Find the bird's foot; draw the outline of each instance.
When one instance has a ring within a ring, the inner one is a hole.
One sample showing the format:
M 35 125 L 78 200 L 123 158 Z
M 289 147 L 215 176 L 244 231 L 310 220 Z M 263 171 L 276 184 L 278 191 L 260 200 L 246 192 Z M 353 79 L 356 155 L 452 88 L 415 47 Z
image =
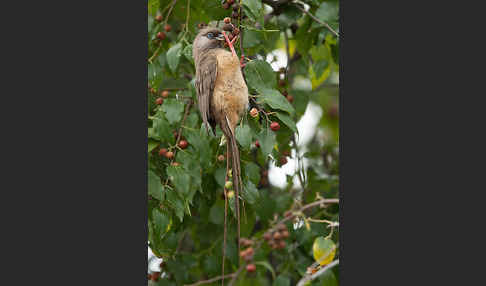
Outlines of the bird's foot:
M 224 32 L 226 31 L 222 31 L 222 33 L 225 38 L 226 42 L 228 45 L 233 55 L 233 56 L 237 57 L 237 55 L 234 48 L 233 43 L 234 42 L 230 41 L 226 33 Z M 232 40 L 235 40 L 236 36 L 235 38 Z

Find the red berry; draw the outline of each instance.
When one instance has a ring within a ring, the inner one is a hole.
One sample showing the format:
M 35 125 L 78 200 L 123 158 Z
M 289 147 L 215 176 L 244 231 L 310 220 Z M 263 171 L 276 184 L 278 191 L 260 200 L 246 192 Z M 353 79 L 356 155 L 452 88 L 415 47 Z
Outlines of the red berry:
M 218 161 L 223 162 L 225 160 L 225 156 L 224 155 L 220 155 L 217 157 Z
M 163 103 L 163 98 L 160 97 L 156 99 L 155 103 L 158 105 L 164 104 Z
M 286 97 L 289 102 L 292 103 L 294 99 L 292 95 L 287 95 Z
M 174 153 L 172 151 L 168 151 L 165 155 L 166 158 L 171 159 L 174 157 Z
M 167 98 L 169 96 L 169 92 L 167 90 L 163 90 L 165 91 L 162 91 L 161 95 L 162 97 Z
M 231 5 L 232 4 L 234 3 L 234 0 L 227 0 L 226 2 Z
M 280 233 L 280 231 L 279 233 L 278 231 L 274 233 L 273 238 L 276 240 L 280 240 L 282 237 Z
M 281 249 L 285 248 L 286 244 L 286 242 L 282 240 L 280 242 L 279 240 L 278 247 Z
M 282 166 L 286 164 L 288 161 L 286 157 L 282 157 L 280 160 L 280 163 Z
M 256 268 L 255 264 L 249 264 L 246 266 L 246 270 L 249 272 L 253 272 L 257 269 Z
M 179 147 L 182 149 L 186 149 L 188 145 L 188 142 L 184 140 L 181 140 L 179 143 Z
M 280 126 L 278 122 L 272 122 L 270 126 L 270 128 L 274 131 L 278 131 L 280 128 Z
M 155 92 L 156 92 L 154 88 L 151 88 L 150 91 L 153 95 Z
M 258 140 L 255 141 L 255 146 L 258 148 L 260 148 L 260 145 Z
M 290 151 L 288 150 L 284 150 L 282 153 L 283 156 L 290 156 Z
M 223 22 L 227 24 L 231 23 L 231 18 L 227 17 L 225 17 L 223 21 L 225 21 Z
M 166 38 L 166 34 L 163 32 L 158 32 L 156 36 L 158 39 L 163 40 Z
M 159 154 L 161 156 L 166 156 L 166 153 L 169 151 L 165 148 L 161 148 L 163 149 L 160 149 Z
M 267 232 L 263 235 L 264 240 L 269 241 L 272 237 L 271 233 Z
M 282 231 L 281 235 L 283 236 L 281 237 L 285 239 L 289 237 L 289 232 L 287 230 L 283 230 L 285 231 Z
M 156 21 L 158 22 L 162 22 L 162 20 L 163 20 L 161 15 L 157 15 L 155 18 Z
M 222 5 L 224 9 L 229 9 L 230 5 L 230 4 L 226 2 L 227 3 L 225 3 Z
M 171 30 L 171 25 L 167 24 L 166 24 L 164 28 L 164 29 L 166 32 L 170 32 Z

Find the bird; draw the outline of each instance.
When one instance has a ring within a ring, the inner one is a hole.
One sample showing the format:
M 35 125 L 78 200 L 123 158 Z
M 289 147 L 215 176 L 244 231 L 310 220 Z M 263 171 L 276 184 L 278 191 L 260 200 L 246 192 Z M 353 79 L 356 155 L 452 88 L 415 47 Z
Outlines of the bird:
M 198 106 L 204 125 L 209 136 L 209 126 L 215 136 L 216 125 L 219 125 L 226 139 L 228 157 L 227 170 L 231 156 L 232 179 L 235 192 L 235 209 L 237 221 L 238 251 L 240 247 L 240 229 L 239 196 L 240 189 L 242 185 L 241 180 L 240 157 L 234 130 L 248 108 L 248 88 L 242 73 L 240 62 L 232 44 L 238 37 L 234 37 L 231 42 L 225 32 L 216 27 L 208 27 L 200 31 L 196 36 L 193 42 L 193 55 L 196 72 L 195 84 L 198 102 Z M 223 45 L 226 41 L 231 51 L 225 50 Z M 225 236 L 224 240 L 226 243 L 226 206 L 225 209 Z M 224 274 L 224 247 L 223 249 L 223 276 Z M 225 196 L 225 206 L 227 202 L 227 196 Z

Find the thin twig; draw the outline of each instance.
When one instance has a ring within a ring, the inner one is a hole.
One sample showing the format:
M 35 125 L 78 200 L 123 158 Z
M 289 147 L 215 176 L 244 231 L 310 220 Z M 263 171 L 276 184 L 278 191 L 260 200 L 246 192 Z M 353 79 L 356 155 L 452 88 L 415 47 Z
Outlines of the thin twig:
M 298 283 L 297 286 L 301 286 L 305 285 L 308 281 L 311 281 L 322 275 L 324 272 L 339 264 L 339 259 L 335 260 L 321 269 L 315 273 L 311 275 L 303 277 Z
M 225 279 L 234 277 L 236 274 L 237 273 L 233 273 L 226 275 L 222 276 L 218 276 L 207 280 L 202 280 L 192 284 L 187 284 L 184 286 L 194 286 L 211 283 L 219 280 L 223 280 Z
M 302 8 L 298 5 L 295 5 L 297 8 L 306 14 L 318 23 L 325 26 L 328 29 L 339 38 L 340 38 L 340 35 L 334 30 L 326 23 L 322 21 L 314 16 L 309 12 Z

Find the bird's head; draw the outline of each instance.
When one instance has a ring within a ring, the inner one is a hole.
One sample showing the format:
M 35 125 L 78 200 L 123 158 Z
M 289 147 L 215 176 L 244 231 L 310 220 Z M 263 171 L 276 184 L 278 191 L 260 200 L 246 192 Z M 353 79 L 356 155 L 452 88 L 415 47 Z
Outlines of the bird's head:
M 202 29 L 195 38 L 193 45 L 193 53 L 194 59 L 197 63 L 197 58 L 203 53 L 211 49 L 220 48 L 223 46 L 225 39 L 220 29 L 213 27 Z

